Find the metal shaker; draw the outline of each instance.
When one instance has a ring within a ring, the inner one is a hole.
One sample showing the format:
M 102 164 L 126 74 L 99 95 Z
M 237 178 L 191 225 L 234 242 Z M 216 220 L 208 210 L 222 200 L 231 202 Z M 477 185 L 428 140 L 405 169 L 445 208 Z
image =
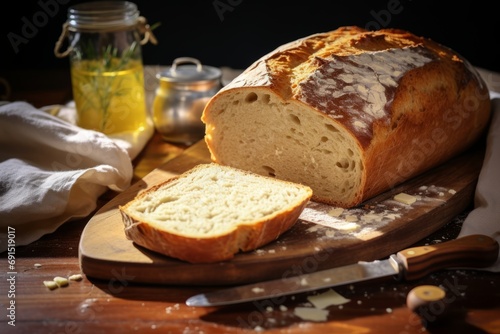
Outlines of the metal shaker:
M 190 145 L 202 139 L 205 134 L 205 127 L 201 119 L 204 108 L 209 99 L 221 88 L 222 71 L 218 68 L 202 65 L 198 59 L 187 57 L 182 57 L 174 60 L 172 66 L 157 74 L 159 85 L 156 91 L 152 109 L 155 127 L 164 140 L 169 142 Z

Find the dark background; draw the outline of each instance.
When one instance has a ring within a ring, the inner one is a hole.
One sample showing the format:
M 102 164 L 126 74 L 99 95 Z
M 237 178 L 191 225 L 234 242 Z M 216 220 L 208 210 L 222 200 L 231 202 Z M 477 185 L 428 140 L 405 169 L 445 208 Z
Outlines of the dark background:
M 230 0 L 168 1 L 136 0 L 139 10 L 151 25 L 161 23 L 154 32 L 160 44 L 156 45 L 143 45 L 143 60 L 146 65 L 170 65 L 175 58 L 183 56 L 195 57 L 206 65 L 231 67 L 241 69 L 245 68 L 258 58 L 282 44 L 315 33 L 332 30 L 341 26 L 354 25 L 371 29 L 390 27 L 408 30 L 415 34 L 432 39 L 454 49 L 476 66 L 500 72 L 500 25 L 494 18 L 495 11 L 482 1 L 470 1 L 460 5 L 456 1 L 444 3 L 437 0 L 329 1 L 310 0 L 288 1 Z M 54 45 L 61 32 L 61 26 L 66 21 L 67 7 L 83 1 L 71 0 L 18 0 L 5 3 L 0 14 L 1 35 L 0 50 L 0 78 L 19 70 L 69 70 L 69 60 L 56 58 L 53 53 Z M 19 45 L 17 53 L 8 38 L 9 33 L 21 35 L 25 20 L 32 21 L 44 11 L 43 6 L 49 6 L 52 13 L 46 23 L 37 28 L 36 34 L 28 39 L 27 43 Z M 43 81 L 32 84 L 44 85 Z

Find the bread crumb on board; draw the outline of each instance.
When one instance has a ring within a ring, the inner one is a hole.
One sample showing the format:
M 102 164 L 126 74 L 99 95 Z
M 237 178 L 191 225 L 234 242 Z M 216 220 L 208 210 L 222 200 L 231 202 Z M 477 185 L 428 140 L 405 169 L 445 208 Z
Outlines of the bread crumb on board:
M 413 204 L 418 199 L 414 196 L 410 195 L 406 193 L 400 193 L 394 196 L 394 200 L 395 200 L 401 203 L 409 205 Z
M 334 217 L 340 217 L 344 211 L 344 209 L 339 207 L 337 207 L 332 209 L 327 213 L 331 216 Z

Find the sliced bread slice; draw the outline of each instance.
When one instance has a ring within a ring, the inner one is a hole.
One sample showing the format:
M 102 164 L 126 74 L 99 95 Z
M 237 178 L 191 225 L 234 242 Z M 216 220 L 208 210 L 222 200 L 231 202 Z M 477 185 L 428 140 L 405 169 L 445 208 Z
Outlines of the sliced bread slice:
M 312 190 L 308 186 L 259 175 L 231 167 L 210 163 L 199 165 L 181 175 L 157 185 L 139 194 L 136 198 L 119 208 L 125 227 L 126 236 L 135 243 L 148 249 L 171 257 L 193 263 L 209 263 L 230 260 L 236 253 L 254 250 L 276 239 L 283 233 L 292 227 L 312 196 Z

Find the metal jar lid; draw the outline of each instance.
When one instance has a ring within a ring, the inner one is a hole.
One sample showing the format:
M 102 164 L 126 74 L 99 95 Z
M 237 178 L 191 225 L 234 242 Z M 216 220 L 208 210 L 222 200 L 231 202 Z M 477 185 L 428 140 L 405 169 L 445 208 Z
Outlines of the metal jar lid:
M 175 59 L 172 65 L 165 70 L 157 74 L 158 79 L 172 83 L 192 83 L 208 81 L 219 81 L 222 75 L 221 69 L 204 65 L 197 59 L 189 57 L 181 57 Z M 195 65 L 187 65 L 179 66 L 179 64 L 190 63 Z

